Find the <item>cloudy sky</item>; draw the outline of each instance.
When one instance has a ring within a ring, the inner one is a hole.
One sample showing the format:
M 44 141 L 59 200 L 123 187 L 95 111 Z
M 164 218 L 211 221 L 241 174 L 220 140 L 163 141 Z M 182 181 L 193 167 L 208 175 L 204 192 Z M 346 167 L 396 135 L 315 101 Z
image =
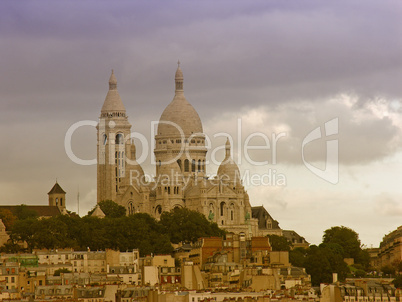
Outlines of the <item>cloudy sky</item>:
M 248 1 L 213 1 L 2 1 L 0 5 L 0 130 L 0 203 L 5 204 L 47 204 L 47 193 L 57 179 L 67 194 L 67 209 L 78 211 L 77 197 L 78 191 L 80 196 L 80 215 L 86 214 L 96 204 L 96 166 L 84 166 L 74 163 L 66 154 L 64 143 L 67 130 L 75 123 L 85 120 L 97 121 L 107 90 L 111 68 L 115 70 L 119 92 L 126 107 L 134 131 L 144 135 L 151 142 L 151 121 L 157 121 L 174 94 L 174 75 L 179 58 L 184 75 L 185 95 L 199 113 L 207 136 L 211 139 L 210 160 L 223 160 L 223 150 L 212 151 L 226 142 L 221 133 L 231 134 L 234 144 L 234 156 L 243 174 L 252 205 L 263 205 L 284 229 L 293 229 L 312 243 L 320 243 L 324 229 L 338 225 L 348 226 L 358 232 L 363 244 L 377 247 L 383 236 L 402 224 L 402 187 L 400 183 L 402 172 L 402 2 L 381 0 L 375 1 Z M 90 126 L 78 128 L 72 138 L 72 150 L 81 159 L 96 158 L 96 130 Z M 329 141 L 338 141 L 339 181 L 334 184 L 313 173 L 311 167 L 325 170 Z M 303 140 L 318 126 L 323 137 L 303 146 Z M 338 126 L 331 136 L 325 137 L 325 123 L 337 118 Z M 151 151 L 148 145 L 148 157 L 142 166 L 148 175 L 155 173 L 149 161 Z M 245 142 L 249 145 L 271 147 L 244 153 Z M 218 165 L 211 163 L 207 172 L 213 176 Z M 274 149 L 272 137 L 282 135 Z M 139 154 L 147 148 L 138 144 Z

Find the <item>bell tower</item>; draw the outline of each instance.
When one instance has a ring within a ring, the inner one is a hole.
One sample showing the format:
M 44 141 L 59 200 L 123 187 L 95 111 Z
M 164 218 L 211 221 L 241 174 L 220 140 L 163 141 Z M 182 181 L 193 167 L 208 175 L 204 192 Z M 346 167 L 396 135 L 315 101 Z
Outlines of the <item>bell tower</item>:
M 55 184 L 52 188 L 48 193 L 49 205 L 50 206 L 57 206 L 61 209 L 65 209 L 66 207 L 66 197 L 65 199 L 66 193 L 61 187 L 58 183 L 57 180 Z
M 131 125 L 128 121 L 125 108 L 119 95 L 117 88 L 117 81 L 112 69 L 112 73 L 109 80 L 109 89 L 104 102 L 97 127 L 97 202 L 104 200 L 111 200 L 117 202 L 117 196 L 119 193 L 119 189 L 124 183 L 125 178 L 128 174 L 126 170 L 126 157 L 131 151 L 131 141 L 130 137 L 131 131 Z

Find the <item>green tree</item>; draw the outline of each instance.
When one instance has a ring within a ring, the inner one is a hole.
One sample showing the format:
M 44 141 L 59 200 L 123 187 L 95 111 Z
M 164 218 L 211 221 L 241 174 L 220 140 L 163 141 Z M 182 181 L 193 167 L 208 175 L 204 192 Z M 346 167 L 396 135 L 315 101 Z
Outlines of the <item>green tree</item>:
M 323 237 L 323 243 L 332 243 L 340 245 L 343 249 L 343 258 L 354 258 L 357 262 L 359 259 L 359 255 L 361 251 L 361 245 L 358 234 L 353 230 L 347 227 L 341 226 L 341 227 L 338 226 L 325 230 Z
M 270 244 L 273 251 L 290 251 L 292 246 L 292 244 L 287 238 L 283 236 L 273 235 L 267 235 L 269 238 Z
M 306 272 L 311 275 L 311 281 L 313 286 L 317 286 L 321 283 L 330 283 L 332 280 L 332 272 L 331 265 L 323 250 L 314 245 L 309 248 L 308 254 L 306 258 L 305 263 Z
M 361 269 L 357 269 L 354 273 L 354 276 L 357 278 L 362 278 L 366 276 L 366 272 L 365 271 Z
M 192 211 L 186 208 L 176 208 L 169 212 L 163 212 L 160 218 L 160 224 L 164 227 L 165 233 L 169 236 L 172 243 L 178 243 L 183 241 L 188 242 L 195 242 L 198 238 L 205 237 L 217 236 L 221 237 L 226 233 L 219 228 L 217 224 L 209 222 L 204 215 L 196 211 Z
M 394 284 L 395 288 L 402 288 L 402 275 L 398 275 L 392 282 Z
M 306 272 L 311 275 L 312 283 L 314 286 L 318 286 L 321 283 L 332 283 L 333 273 L 337 273 L 339 280 L 344 280 L 349 272 L 349 268 L 343 260 L 343 256 L 336 251 L 332 246 L 328 246 L 324 244 L 319 245 L 321 246 L 311 246 L 307 252 L 307 256 L 304 263 L 305 264 Z
M 28 208 L 25 204 L 21 204 L 20 206 L 16 207 L 15 214 L 18 220 L 21 220 L 33 218 L 39 217 L 38 216 L 37 212 L 33 210 Z
M 292 265 L 296 267 L 305 267 L 305 261 L 308 251 L 309 250 L 301 247 L 296 247 L 298 248 L 295 248 L 289 252 L 289 260 Z
M 16 218 L 12 213 L 10 210 L 6 209 L 1 209 L 0 212 L 0 218 L 3 222 L 5 226 L 7 231 L 9 231 L 14 223 L 16 219 Z
M 53 277 L 54 276 L 60 276 L 61 273 L 69 273 L 73 272 L 71 271 L 66 268 L 62 268 L 55 270 Z
M 17 244 L 19 242 L 26 242 L 28 247 L 28 250 L 31 251 L 34 247 L 35 242 L 34 241 L 33 237 L 34 235 L 34 231 L 33 226 L 37 219 L 31 218 L 27 219 L 21 220 L 16 220 L 11 229 L 10 236 L 10 238 L 13 244 Z
M 395 275 L 395 268 L 393 266 L 389 265 L 386 265 L 381 267 L 381 272 L 386 275 L 388 276 L 392 276 Z

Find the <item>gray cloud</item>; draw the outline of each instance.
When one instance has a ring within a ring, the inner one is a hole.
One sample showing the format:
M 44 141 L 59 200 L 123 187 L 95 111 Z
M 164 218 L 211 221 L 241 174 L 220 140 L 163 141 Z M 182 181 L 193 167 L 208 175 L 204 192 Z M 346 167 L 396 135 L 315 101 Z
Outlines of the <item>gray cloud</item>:
M 64 152 L 64 136 L 70 125 L 81 120 L 97 120 L 106 92 L 110 70 L 114 67 L 118 82 L 118 87 L 134 130 L 149 136 L 149 121 L 158 120 L 163 110 L 173 97 L 173 79 L 177 59 L 181 59 L 185 82 L 185 95 L 201 115 L 207 135 L 222 131 L 233 132 L 238 117 L 242 117 L 246 133 L 257 129 L 268 132 L 287 131 L 288 135 L 280 146 L 278 159 L 285 164 L 300 165 L 300 142 L 308 132 L 334 117 L 339 117 L 340 159 L 343 165 L 369 164 L 393 155 L 400 150 L 400 114 L 402 66 L 401 4 L 394 1 L 365 1 L 364 5 L 347 1 L 326 2 L 308 1 L 238 1 L 168 1 L 126 2 L 94 1 L 75 2 L 67 1 L 2 1 L 0 12 L 0 34 L 2 42 L 0 94 L 0 158 L 0 200 L 13 203 L 46 203 L 47 194 L 57 177 L 68 195 L 73 211 L 79 185 L 83 209 L 90 209 L 95 203 L 96 168 L 80 166 L 71 162 Z M 75 152 L 85 158 L 95 157 L 96 148 L 95 129 L 79 130 L 73 140 Z M 320 161 L 326 145 L 322 143 L 309 148 L 308 160 Z M 271 205 L 288 208 L 291 201 L 279 195 L 271 200 Z M 340 95 L 354 96 L 357 101 L 351 106 L 335 99 Z M 223 144 L 217 138 L 214 145 Z M 255 154 L 262 159 L 266 154 Z

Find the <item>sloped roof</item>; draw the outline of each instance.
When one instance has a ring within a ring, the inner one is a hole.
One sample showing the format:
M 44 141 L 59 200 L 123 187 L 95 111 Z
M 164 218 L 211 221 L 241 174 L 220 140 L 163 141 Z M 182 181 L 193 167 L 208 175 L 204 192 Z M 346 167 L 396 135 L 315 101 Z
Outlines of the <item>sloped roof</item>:
M 283 230 L 282 232 L 283 236 L 287 238 L 288 240 L 292 242 L 292 244 L 299 243 L 308 243 L 305 239 L 305 238 L 299 235 L 299 234 L 292 230 Z
M 57 206 L 37 205 L 29 206 L 31 205 L 26 205 L 27 209 L 35 211 L 39 217 L 51 217 L 55 216 L 60 215 L 62 214 L 60 210 Z M 4 210 L 3 209 L 11 211 L 14 215 L 16 215 L 17 209 L 22 205 L 17 205 L 11 206 L 13 205 L 9 205 L 7 206 L 0 206 L 0 210 Z
M 94 211 L 91 215 L 93 217 L 104 218 L 106 216 L 99 206 L 100 205 L 96 205 L 96 207 Z
M 66 193 L 57 182 L 56 182 L 52 189 L 50 190 L 48 194 L 66 194 Z
M 266 229 L 266 220 L 269 219 L 272 221 L 272 229 L 280 229 L 278 221 L 274 220 L 272 217 L 263 206 L 258 206 L 256 207 L 252 207 L 252 218 L 257 218 L 258 220 L 258 225 L 259 229 Z

